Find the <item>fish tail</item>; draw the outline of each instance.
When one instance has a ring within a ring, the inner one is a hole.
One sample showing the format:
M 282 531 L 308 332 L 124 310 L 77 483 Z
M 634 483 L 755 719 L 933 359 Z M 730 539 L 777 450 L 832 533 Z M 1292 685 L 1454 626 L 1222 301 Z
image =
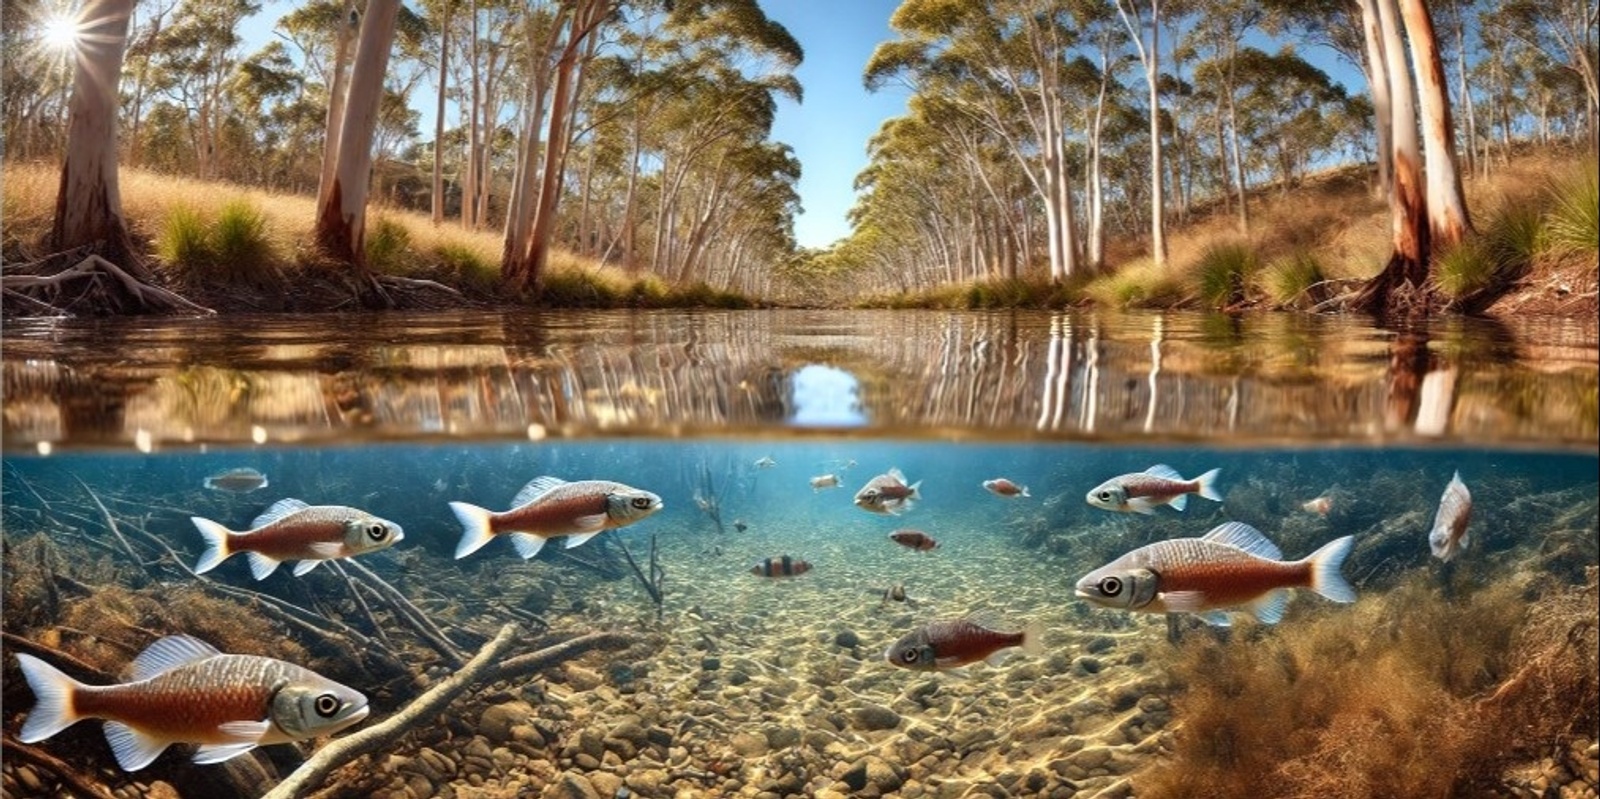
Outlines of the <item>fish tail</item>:
M 1224 499 L 1215 486 L 1215 482 L 1220 472 L 1220 468 L 1214 468 L 1204 473 L 1195 479 L 1196 486 L 1195 493 L 1206 499 L 1220 502 Z
M 33 743 L 50 737 L 82 719 L 75 709 L 74 700 L 77 690 L 85 686 L 47 662 L 27 654 L 18 653 L 18 661 L 25 679 L 37 698 L 37 703 L 26 719 L 19 734 L 19 740 L 25 743 Z
M 1021 497 L 1032 497 L 1027 486 L 1022 486 L 1020 494 Z
M 1344 577 L 1340 570 L 1353 545 L 1353 536 L 1344 536 L 1328 543 L 1306 558 L 1311 570 L 1310 589 L 1330 600 L 1343 603 L 1353 602 L 1356 598 L 1355 590 Z
M 455 558 L 460 559 L 479 549 L 490 541 L 494 535 L 492 527 L 492 511 L 464 502 L 451 501 L 449 505 L 465 529 L 455 551 Z
M 189 517 L 204 539 L 207 546 L 193 569 L 197 574 L 207 572 L 219 565 L 233 553 L 229 542 L 232 531 L 221 524 L 201 517 Z
M 1035 620 L 1029 622 L 1024 628 L 1022 632 L 1023 639 L 1021 645 L 1022 651 L 1029 655 L 1037 655 L 1042 654 L 1044 648 L 1043 639 L 1045 629 L 1043 621 Z
M 919 492 L 919 488 L 922 481 L 920 480 L 909 485 L 909 493 L 906 499 L 908 503 L 913 500 L 917 500 L 922 498 Z

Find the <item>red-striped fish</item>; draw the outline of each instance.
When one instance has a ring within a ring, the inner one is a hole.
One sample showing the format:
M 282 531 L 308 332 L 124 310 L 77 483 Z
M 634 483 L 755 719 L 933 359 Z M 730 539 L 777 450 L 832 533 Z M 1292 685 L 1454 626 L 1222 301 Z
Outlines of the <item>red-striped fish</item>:
M 612 481 L 592 480 L 569 482 L 551 476 L 541 476 L 531 481 L 513 498 L 511 510 L 498 513 L 464 502 L 448 503 L 465 529 L 454 556 L 460 559 L 482 547 L 497 535 L 508 535 L 520 556 L 526 559 L 534 557 L 550 537 L 567 536 L 566 548 L 576 547 L 604 531 L 632 524 L 660 510 L 664 505 L 659 495 Z
M 888 534 L 889 539 L 903 546 L 920 551 L 928 551 L 938 547 L 939 543 L 929 535 L 921 531 L 910 529 L 901 529 Z
M 1010 480 L 1002 477 L 983 481 L 982 486 L 987 490 L 996 495 L 1009 498 L 1018 497 L 1027 497 L 1031 496 L 1026 486 L 1021 486 Z
M 260 581 L 273 573 L 283 560 L 298 560 L 293 572 L 297 576 L 305 574 L 325 560 L 350 557 L 387 548 L 405 537 L 401 526 L 358 509 L 344 506 L 311 506 L 301 500 L 289 498 L 276 502 L 253 521 L 249 531 L 235 532 L 216 522 L 199 517 L 190 518 L 209 546 L 195 565 L 195 573 L 208 572 L 236 552 L 246 552 L 253 576 Z
M 1448 562 L 1469 546 L 1470 538 L 1466 530 L 1471 515 L 1472 503 L 1470 492 L 1462 481 L 1457 471 L 1443 492 L 1429 538 L 1430 548 L 1434 556 Z
M 1008 647 L 1019 647 L 1032 655 L 1040 651 L 1040 629 L 1033 624 L 1021 631 L 1005 631 L 985 614 L 931 622 L 901 638 L 886 650 L 884 659 L 898 667 L 915 670 L 942 670 L 958 668 L 981 660 L 996 665 L 1002 660 Z
M 1075 595 L 1102 606 L 1144 612 L 1188 612 L 1200 614 L 1207 623 L 1226 627 L 1229 610 L 1249 610 L 1262 622 L 1270 624 L 1280 620 L 1287 605 L 1287 588 L 1307 588 L 1335 602 L 1354 602 L 1356 593 L 1339 571 L 1354 541 L 1350 535 L 1334 540 L 1302 560 L 1284 561 L 1278 548 L 1251 526 L 1233 521 L 1218 526 L 1200 538 L 1173 539 L 1141 547 L 1086 575 L 1076 586 Z
M 1186 508 L 1187 495 L 1194 494 L 1213 501 L 1222 501 L 1222 497 L 1213 485 L 1221 469 L 1212 469 L 1192 480 L 1187 480 L 1169 466 L 1158 464 L 1142 472 L 1122 475 L 1106 481 L 1089 492 L 1086 497 L 1087 504 L 1107 510 L 1153 514 L 1157 506 L 1168 505 L 1181 512 Z
M 785 555 L 765 559 L 756 563 L 750 570 L 752 574 L 763 577 L 772 578 L 792 577 L 806 573 L 812 569 L 812 565 L 808 561 Z
M 370 712 L 365 695 L 294 664 L 266 657 L 223 654 L 204 642 L 188 636 L 170 636 L 154 642 L 132 662 L 132 682 L 95 687 L 75 681 L 48 663 L 26 654 L 17 654 L 22 671 L 38 701 L 23 725 L 18 739 L 27 744 L 43 740 L 83 719 L 105 719 L 105 735 L 120 766 L 128 772 L 144 768 L 171 744 L 180 742 L 201 744 L 193 759 L 197 763 L 218 763 L 262 745 L 302 740 L 332 733 L 361 721 Z

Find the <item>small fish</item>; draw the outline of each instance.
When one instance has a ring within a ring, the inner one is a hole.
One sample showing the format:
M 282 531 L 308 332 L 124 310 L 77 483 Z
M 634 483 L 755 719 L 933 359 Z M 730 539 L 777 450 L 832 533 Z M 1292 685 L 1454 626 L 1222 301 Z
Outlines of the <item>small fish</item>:
M 996 478 L 983 481 L 982 486 L 993 494 L 1004 497 L 1027 497 L 1031 496 L 1026 486 L 1021 486 L 1006 478 Z
M 192 761 L 203 764 L 219 763 L 263 745 L 303 740 L 333 733 L 366 718 L 370 709 L 365 695 L 299 666 L 281 660 L 249 655 L 225 655 L 199 639 L 180 635 L 156 640 L 133 661 L 131 682 L 102 686 L 81 684 L 44 661 L 27 654 L 17 654 L 22 673 L 39 701 L 23 723 L 18 739 L 27 744 L 43 740 L 86 718 L 105 719 L 104 732 L 119 765 L 129 773 L 146 767 L 174 742 L 201 744 Z
M 837 474 L 830 473 L 809 478 L 810 485 L 816 493 L 826 489 L 840 487 L 840 480 Z
M 931 622 L 901 638 L 885 651 L 885 659 L 895 666 L 920 671 L 953 669 L 982 660 L 997 666 L 1005 654 L 1002 650 L 1019 646 L 1027 653 L 1036 654 L 1041 651 L 1039 627 L 1031 624 L 1023 631 L 1006 632 L 985 615 L 971 615 L 957 619 Z
M 920 481 L 907 486 L 905 477 L 898 468 L 892 468 L 886 473 L 872 478 L 857 493 L 854 498 L 854 504 L 866 511 L 875 513 L 897 515 L 911 508 L 915 500 L 920 499 L 919 489 Z
M 203 487 L 207 489 L 237 493 L 247 493 L 269 486 L 268 477 L 258 470 L 250 467 L 241 467 L 227 470 L 204 478 Z
M 750 570 L 750 574 L 770 578 L 794 577 L 806 573 L 812 569 L 812 565 L 807 561 L 785 555 L 770 558 L 757 562 Z
M 1204 498 L 1220 502 L 1222 498 L 1213 485 L 1221 469 L 1213 469 L 1192 480 L 1186 480 L 1177 471 L 1166 465 L 1155 465 L 1143 472 L 1122 475 L 1108 480 L 1089 492 L 1086 497 L 1087 504 L 1107 510 L 1153 514 L 1156 507 L 1164 504 L 1183 512 L 1189 494 L 1196 494 Z
M 468 503 L 452 501 L 448 503 L 465 529 L 454 556 L 460 559 L 482 547 L 497 535 L 508 535 L 520 556 L 525 559 L 534 558 L 550 537 L 567 536 L 565 548 L 576 547 L 604 531 L 632 524 L 655 513 L 663 507 L 662 499 L 654 493 L 611 481 L 599 480 L 565 481 L 551 476 L 540 476 L 531 481 L 513 498 L 510 510 L 498 513 Z
M 195 573 L 207 573 L 236 552 L 246 552 L 253 576 L 262 581 L 274 572 L 282 560 L 298 560 L 293 575 L 302 576 L 326 560 L 350 557 L 387 548 L 405 537 L 401 526 L 358 509 L 345 506 L 311 506 L 298 499 L 286 498 L 275 503 L 253 521 L 248 531 L 236 532 L 216 522 L 200 517 L 190 519 L 204 538 L 208 547 L 195 565 Z
M 753 465 L 759 469 L 768 469 L 776 466 L 777 462 L 769 456 L 764 456 L 754 461 Z
M 1443 492 L 1429 537 L 1429 543 L 1433 555 L 1447 563 L 1469 546 L 1470 538 L 1466 530 L 1471 514 L 1472 502 L 1470 492 L 1461 480 L 1457 471 Z
M 1308 588 L 1335 602 L 1354 602 L 1356 593 L 1339 571 L 1354 542 L 1352 536 L 1339 537 L 1300 561 L 1285 561 L 1277 547 L 1257 530 L 1243 523 L 1229 522 L 1218 526 L 1202 537 L 1173 539 L 1138 548 L 1085 576 L 1076 584 L 1075 595 L 1102 606 L 1140 612 L 1192 612 L 1211 625 L 1228 626 L 1230 609 L 1247 609 L 1265 624 L 1279 622 L 1288 603 L 1287 588 Z
M 928 551 L 940 546 L 936 540 L 924 532 L 911 529 L 901 529 L 888 534 L 889 539 L 901 545 L 914 550 L 923 551 Z
M 1327 495 L 1322 495 L 1307 501 L 1301 505 L 1302 510 L 1319 516 L 1326 517 L 1331 510 L 1333 505 L 1333 500 Z
M 737 532 L 743 533 L 748 529 L 749 525 L 742 519 L 734 519 L 733 526 Z
M 896 602 L 903 602 L 907 601 L 906 591 L 903 583 L 898 583 L 885 589 L 882 594 L 880 605 L 886 604 L 891 601 Z

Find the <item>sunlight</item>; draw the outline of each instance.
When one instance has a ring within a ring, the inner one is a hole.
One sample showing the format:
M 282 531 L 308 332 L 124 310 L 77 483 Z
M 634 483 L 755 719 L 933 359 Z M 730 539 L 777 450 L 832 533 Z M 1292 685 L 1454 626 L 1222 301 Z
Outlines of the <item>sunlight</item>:
M 57 14 L 45 19 L 41 29 L 41 43 L 48 49 L 59 51 L 64 51 L 76 49 L 79 39 L 79 24 L 73 16 L 66 14 Z

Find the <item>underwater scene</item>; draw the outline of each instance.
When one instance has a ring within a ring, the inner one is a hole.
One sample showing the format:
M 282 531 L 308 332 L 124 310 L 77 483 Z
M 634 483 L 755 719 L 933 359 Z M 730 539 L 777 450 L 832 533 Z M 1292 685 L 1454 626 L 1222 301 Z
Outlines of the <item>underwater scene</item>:
M 3 464 L 5 796 L 636 797 L 1594 797 L 1597 780 L 1597 551 L 1600 499 L 1594 451 L 1425 445 L 1013 442 L 815 434 L 800 436 L 655 437 L 168 448 L 152 451 L 8 450 Z M 240 706 L 266 719 L 238 722 Z

